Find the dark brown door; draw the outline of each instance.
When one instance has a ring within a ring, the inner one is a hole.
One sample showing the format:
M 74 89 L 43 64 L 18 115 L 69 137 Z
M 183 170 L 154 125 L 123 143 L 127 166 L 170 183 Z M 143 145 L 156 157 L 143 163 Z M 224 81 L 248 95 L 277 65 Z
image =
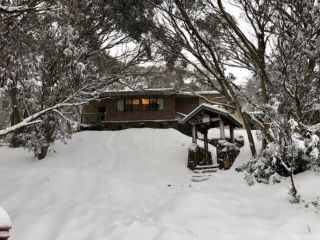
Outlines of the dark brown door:
M 98 118 L 97 120 L 98 122 L 105 121 L 106 107 L 98 107 Z

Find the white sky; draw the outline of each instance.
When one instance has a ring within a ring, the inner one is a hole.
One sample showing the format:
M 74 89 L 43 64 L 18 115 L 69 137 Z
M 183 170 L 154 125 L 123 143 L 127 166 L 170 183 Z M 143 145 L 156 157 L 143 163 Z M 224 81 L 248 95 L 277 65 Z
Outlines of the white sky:
M 225 6 L 227 11 L 237 19 L 239 23 L 239 27 L 246 35 L 249 39 L 250 33 L 250 28 L 248 24 L 243 18 L 243 16 L 241 16 L 241 10 L 237 7 L 231 4 L 228 4 L 229 1 L 226 1 Z M 241 68 L 234 68 L 228 67 L 227 70 L 233 73 L 236 78 L 237 78 L 235 82 L 236 84 L 240 85 L 246 83 L 248 78 L 252 75 L 251 74 L 248 70 Z M 235 1 L 230 1 L 233 2 Z

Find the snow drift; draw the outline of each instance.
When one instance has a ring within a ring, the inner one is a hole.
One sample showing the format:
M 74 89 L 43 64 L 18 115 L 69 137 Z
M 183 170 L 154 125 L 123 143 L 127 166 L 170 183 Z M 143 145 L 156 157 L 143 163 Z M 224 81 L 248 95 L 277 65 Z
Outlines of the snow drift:
M 83 132 L 75 134 L 67 145 L 57 144 L 46 160 L 34 161 L 32 154 L 20 149 L 0 148 L 0 203 L 10 214 L 13 224 L 11 240 L 116 240 L 123 239 L 127 240 L 142 239 L 150 240 L 233 239 L 320 239 L 320 220 L 318 215 L 298 205 L 289 204 L 286 183 L 273 186 L 261 185 L 248 186 L 243 179 L 243 175 L 232 170 L 213 173 L 209 181 L 198 183 L 191 182 L 193 173 L 186 168 L 187 160 L 187 149 L 191 142 L 190 138 L 172 129 L 163 130 L 157 129 L 131 129 L 114 132 Z M 313 173 L 306 173 L 298 178 L 298 188 L 303 189 L 306 195 L 311 192 L 320 192 L 319 176 Z M 237 160 L 236 165 L 246 160 L 250 150 L 245 146 Z M 309 189 L 311 180 L 313 189 Z

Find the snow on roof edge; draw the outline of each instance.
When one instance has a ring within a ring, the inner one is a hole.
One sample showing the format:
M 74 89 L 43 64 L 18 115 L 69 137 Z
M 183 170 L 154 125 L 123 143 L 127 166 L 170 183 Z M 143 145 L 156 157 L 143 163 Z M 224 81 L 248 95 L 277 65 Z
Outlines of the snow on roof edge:
M 202 103 L 185 117 L 182 121 L 183 124 L 186 124 L 188 120 L 189 121 L 191 117 L 201 110 L 203 108 L 208 108 L 224 115 L 224 116 L 232 121 L 237 125 L 241 127 L 242 127 L 242 124 L 239 119 L 238 119 L 226 110 L 218 107 L 218 105 L 213 105 L 206 103 Z

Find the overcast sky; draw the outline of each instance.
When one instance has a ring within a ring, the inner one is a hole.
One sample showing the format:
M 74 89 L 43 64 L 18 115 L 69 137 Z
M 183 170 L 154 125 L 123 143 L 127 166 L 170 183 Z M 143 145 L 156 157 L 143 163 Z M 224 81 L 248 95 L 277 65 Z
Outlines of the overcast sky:
M 237 7 L 231 4 L 228 4 L 229 0 L 225 1 L 225 6 L 227 11 L 236 18 L 239 24 L 239 28 L 250 38 L 250 28 L 247 22 L 245 21 L 240 9 Z M 248 79 L 251 75 L 251 74 L 248 70 L 240 68 L 227 68 L 228 71 L 232 72 L 237 79 L 236 80 L 236 84 L 243 84 L 247 82 L 247 77 Z
M 249 25 L 244 20 L 242 15 L 240 9 L 235 6 L 231 4 L 228 4 L 229 0 L 226 0 L 224 4 L 225 4 L 226 10 L 231 14 L 238 20 L 239 24 L 239 28 L 249 37 L 250 33 L 249 32 Z M 248 78 L 252 75 L 251 74 L 248 70 L 241 68 L 227 67 L 227 72 L 231 72 L 236 78 L 235 83 L 239 85 L 242 85 L 246 83 Z M 132 42 L 132 44 L 128 44 L 123 46 L 118 46 L 114 48 L 110 51 L 110 54 L 115 57 L 119 56 L 129 48 L 133 48 L 135 46 Z M 145 62 L 144 65 L 153 65 L 154 63 L 147 64 Z

